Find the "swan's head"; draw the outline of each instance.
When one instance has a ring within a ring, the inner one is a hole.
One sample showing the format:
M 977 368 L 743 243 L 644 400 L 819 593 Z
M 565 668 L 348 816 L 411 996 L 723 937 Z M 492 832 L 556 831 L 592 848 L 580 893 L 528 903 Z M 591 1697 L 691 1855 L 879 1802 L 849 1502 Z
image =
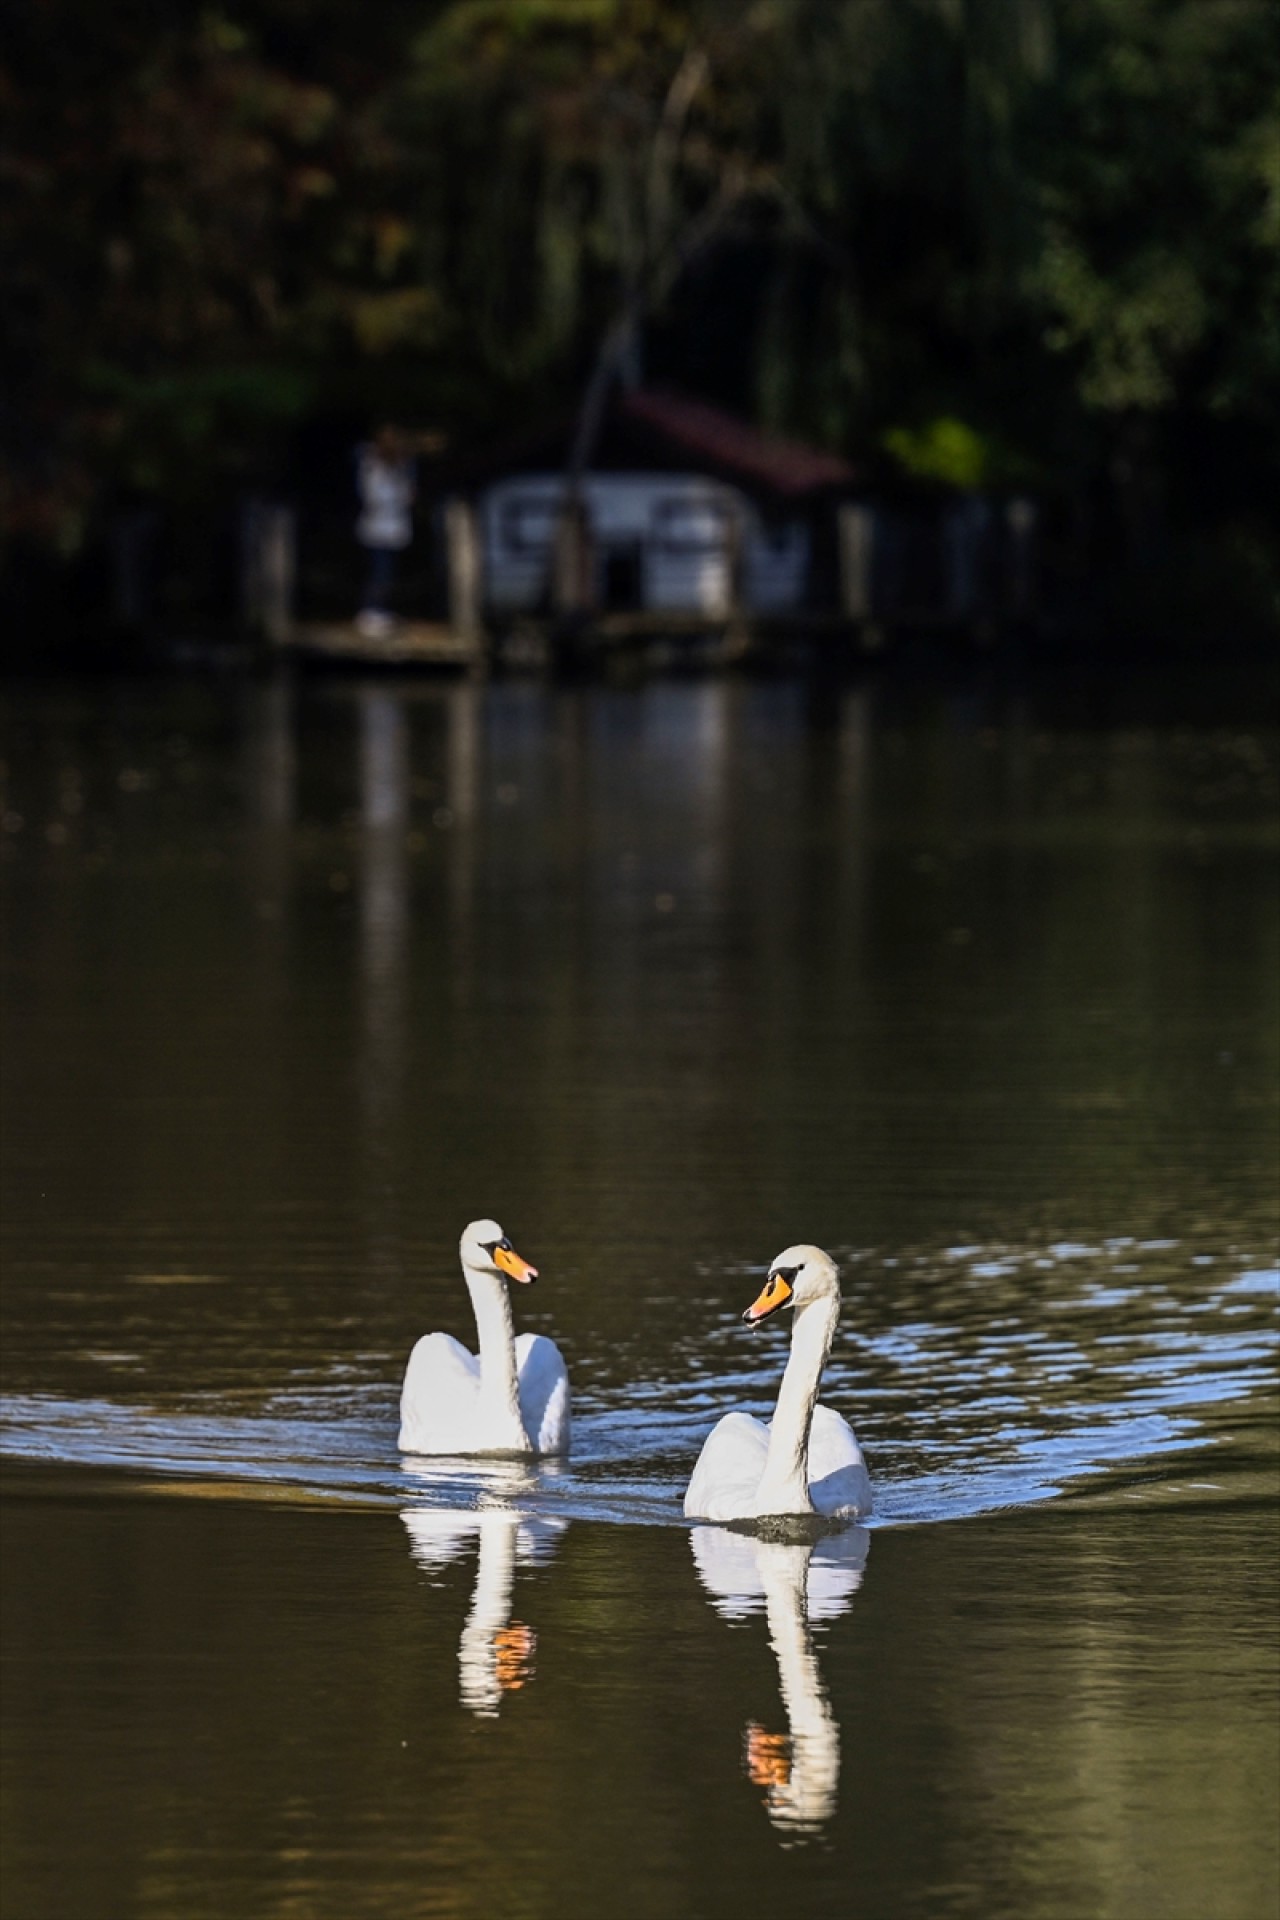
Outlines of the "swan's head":
M 499 1224 L 490 1218 L 473 1222 L 464 1230 L 460 1243 L 460 1256 L 465 1267 L 482 1272 L 494 1272 L 506 1278 L 522 1283 L 532 1283 L 537 1277 L 538 1270 L 519 1255 Z
M 748 1324 L 756 1324 L 784 1307 L 800 1309 L 816 1300 L 839 1297 L 838 1271 L 830 1256 L 818 1247 L 807 1244 L 798 1244 L 787 1249 L 772 1261 L 764 1287 L 742 1317 Z

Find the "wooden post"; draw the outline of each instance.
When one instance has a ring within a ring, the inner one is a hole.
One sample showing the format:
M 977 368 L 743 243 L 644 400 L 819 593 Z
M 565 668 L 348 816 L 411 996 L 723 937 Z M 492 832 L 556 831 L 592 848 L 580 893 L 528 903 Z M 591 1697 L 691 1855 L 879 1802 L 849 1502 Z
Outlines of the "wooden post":
M 957 623 L 973 622 L 981 614 L 983 548 L 990 516 L 989 504 L 980 495 L 969 493 L 952 502 L 945 512 L 942 531 L 945 578 L 945 615 Z
M 263 503 L 257 496 L 250 496 L 241 500 L 239 518 L 239 577 L 238 582 L 240 620 L 245 630 L 256 635 L 260 629 L 260 519 Z
M 557 675 L 574 675 L 584 666 L 586 633 L 597 603 L 594 543 L 586 503 L 580 491 L 572 484 L 567 490 L 555 526 L 548 578 L 552 615 L 548 635 L 551 662 Z
M 156 543 L 159 517 L 153 508 L 143 507 L 118 514 L 111 522 L 109 531 L 115 624 L 126 632 L 139 633 L 149 624 L 155 602 Z
M 476 510 L 470 502 L 455 495 L 446 501 L 444 509 L 448 617 L 450 629 L 455 638 L 478 651 L 483 638 L 483 563 Z
M 745 659 L 751 651 L 752 636 L 747 607 L 745 529 L 742 509 L 737 501 L 728 502 L 725 518 L 726 536 L 725 554 L 726 577 L 724 653 L 727 659 L 737 661 Z
M 254 499 L 246 503 L 242 519 L 241 554 L 241 600 L 246 626 L 275 646 L 286 644 L 292 634 L 296 575 L 296 512 L 290 505 Z
M 862 503 L 847 501 L 837 507 L 837 532 L 840 609 L 848 620 L 861 624 L 870 620 L 874 612 L 873 565 L 875 542 L 875 518 L 873 509 Z
M 292 506 L 275 504 L 267 509 L 263 543 L 263 630 L 271 645 L 284 645 L 290 637 L 293 625 L 296 576 L 296 515 Z
M 1036 536 L 1038 513 L 1034 502 L 1024 497 L 1014 497 L 1006 505 L 1006 524 L 1008 536 L 1007 595 L 1009 613 L 1014 620 L 1027 620 L 1034 616 L 1036 609 Z
M 566 496 L 556 524 L 552 558 L 551 596 L 553 611 L 558 616 L 581 617 L 596 611 L 595 573 L 593 544 L 589 517 L 584 500 L 572 489 Z

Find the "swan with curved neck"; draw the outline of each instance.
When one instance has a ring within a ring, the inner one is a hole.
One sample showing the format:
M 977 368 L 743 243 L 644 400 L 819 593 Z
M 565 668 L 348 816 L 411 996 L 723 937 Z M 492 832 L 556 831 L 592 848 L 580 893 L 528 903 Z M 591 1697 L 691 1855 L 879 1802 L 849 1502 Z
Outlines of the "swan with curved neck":
M 835 1410 L 817 1403 L 820 1381 L 838 1325 L 840 1298 L 837 1270 L 829 1255 L 813 1245 L 801 1244 L 786 1249 L 771 1265 L 764 1287 L 742 1318 L 754 1326 L 785 1307 L 794 1310 L 791 1349 L 769 1426 L 740 1411 L 724 1415 L 705 1443 L 685 1495 L 684 1512 L 690 1518 L 732 1522 L 815 1515 L 850 1517 L 871 1512 L 872 1492 L 868 1471 L 853 1430 Z
M 479 1354 L 473 1354 L 445 1332 L 422 1335 L 410 1355 L 401 1396 L 400 1450 L 418 1454 L 453 1455 L 485 1453 L 550 1454 L 568 1452 L 570 1428 L 569 1385 L 564 1359 L 548 1337 L 526 1333 L 515 1337 L 508 1283 L 528 1284 L 537 1279 L 537 1269 L 523 1259 L 495 1220 L 472 1221 L 460 1239 L 460 1257 L 477 1324 Z

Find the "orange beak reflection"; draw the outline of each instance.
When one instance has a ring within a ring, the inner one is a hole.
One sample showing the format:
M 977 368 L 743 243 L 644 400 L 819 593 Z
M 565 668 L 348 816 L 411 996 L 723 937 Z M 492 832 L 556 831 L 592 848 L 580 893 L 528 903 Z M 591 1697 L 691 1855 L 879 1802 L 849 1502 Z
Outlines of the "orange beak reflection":
M 506 1628 L 499 1630 L 493 1636 L 495 1655 L 495 1676 L 499 1687 L 505 1691 L 520 1690 L 532 1676 L 536 1638 L 531 1628 L 514 1622 Z
M 793 1286 L 781 1273 L 775 1273 L 768 1278 L 763 1289 L 752 1304 L 743 1314 L 743 1319 L 749 1323 L 757 1323 L 788 1304 L 793 1296 Z
M 531 1283 L 537 1278 L 538 1270 L 519 1256 L 513 1249 L 499 1246 L 494 1249 L 493 1256 L 495 1265 L 511 1279 L 521 1283 Z
M 751 1722 L 746 1729 L 745 1754 L 745 1765 L 748 1776 L 754 1785 L 765 1788 L 784 1787 L 790 1783 L 792 1766 L 790 1740 L 787 1735 L 767 1733 L 759 1724 Z

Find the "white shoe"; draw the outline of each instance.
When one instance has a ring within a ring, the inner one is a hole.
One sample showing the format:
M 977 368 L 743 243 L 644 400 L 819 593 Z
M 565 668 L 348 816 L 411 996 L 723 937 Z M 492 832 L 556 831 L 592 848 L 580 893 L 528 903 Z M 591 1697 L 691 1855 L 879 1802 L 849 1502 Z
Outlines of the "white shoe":
M 363 609 L 358 613 L 355 624 L 358 632 L 362 637 L 373 638 L 386 637 L 394 630 L 396 623 L 391 614 L 375 609 Z

